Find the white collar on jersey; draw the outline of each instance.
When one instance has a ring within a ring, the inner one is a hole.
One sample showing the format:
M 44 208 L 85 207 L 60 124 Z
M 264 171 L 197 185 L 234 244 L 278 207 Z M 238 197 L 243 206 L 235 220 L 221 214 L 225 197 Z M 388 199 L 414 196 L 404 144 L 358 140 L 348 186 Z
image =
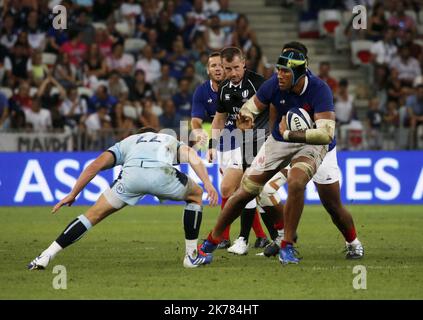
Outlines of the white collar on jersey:
M 215 91 L 213 88 L 213 84 L 212 80 L 209 80 L 210 87 L 213 92 L 218 92 L 218 90 Z
M 303 95 L 306 90 L 308 86 L 309 81 L 307 75 L 305 77 L 304 86 L 302 92 L 301 91 L 300 96 Z
M 243 80 L 241 78 L 241 81 L 237 84 L 236 85 L 234 84 L 230 81 L 229 84 L 229 88 L 235 87 L 236 88 L 242 88 L 242 84 Z

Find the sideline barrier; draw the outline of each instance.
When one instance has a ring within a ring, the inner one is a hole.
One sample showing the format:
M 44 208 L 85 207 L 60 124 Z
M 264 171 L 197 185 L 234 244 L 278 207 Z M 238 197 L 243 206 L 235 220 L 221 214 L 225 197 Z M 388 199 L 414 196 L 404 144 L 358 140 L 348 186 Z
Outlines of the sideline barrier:
M 341 190 L 342 198 L 345 204 L 423 204 L 423 151 L 389 151 L 383 152 L 358 151 L 354 152 L 338 152 L 338 161 L 342 174 L 342 186 Z M 67 194 L 81 172 L 100 153 L 78 153 L 60 152 L 58 153 L 0 153 L 0 206 L 14 206 L 53 205 Z M 101 192 L 108 187 L 119 174 L 120 168 L 115 168 L 103 172 L 91 182 L 78 198 L 74 205 L 89 205 L 96 201 Z M 314 186 L 311 182 L 306 188 L 306 204 L 319 203 L 319 198 Z M 206 164 L 213 184 L 217 187 L 221 178 L 216 164 Z M 200 182 L 194 172 L 185 163 L 179 166 L 181 171 L 189 174 L 195 181 Z M 160 203 L 155 197 L 147 196 L 138 203 L 145 205 L 156 205 Z M 286 186 L 279 191 L 282 199 L 286 199 Z M 166 204 L 171 204 L 176 202 L 167 201 Z

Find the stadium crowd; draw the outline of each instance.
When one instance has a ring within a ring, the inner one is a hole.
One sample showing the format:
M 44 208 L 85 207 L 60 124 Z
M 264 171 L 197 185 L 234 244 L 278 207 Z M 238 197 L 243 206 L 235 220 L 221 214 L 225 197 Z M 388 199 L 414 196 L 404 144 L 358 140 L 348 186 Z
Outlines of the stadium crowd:
M 210 53 L 230 45 L 240 47 L 246 55 L 248 68 L 269 77 L 273 69 L 266 60 L 246 16 L 229 10 L 229 0 L 142 0 L 111 1 L 101 0 L 1 0 L 0 52 L 0 131 L 40 131 L 67 132 L 86 137 L 87 145 L 77 146 L 78 149 L 98 148 L 99 132 L 107 135 L 105 145 L 112 144 L 140 126 L 150 126 L 157 129 L 171 128 L 178 132 L 181 120 L 189 120 L 193 93 L 196 87 L 207 79 L 206 68 L 207 58 Z M 415 40 L 419 35 L 416 20 L 404 13 L 413 10 L 419 16 L 421 1 L 372 1 L 328 0 L 308 2 L 318 10 L 328 8 L 349 9 L 351 5 L 364 4 L 372 7 L 369 17 L 369 27 L 367 31 L 344 30 L 349 39 L 364 38 L 375 41 L 371 51 L 372 73 L 369 89 L 371 93 L 366 121 L 368 148 L 381 150 L 383 137 L 387 135 L 403 137 L 393 148 L 411 149 L 416 147 L 417 135 L 423 135 L 417 128 L 423 128 L 423 84 L 421 73 L 423 62 L 423 50 Z M 353 93 L 348 89 L 348 79 L 335 79 L 330 76 L 330 61 L 320 65 L 319 76 L 328 81 L 334 92 L 341 142 L 347 148 L 348 142 L 344 140 L 342 128 L 348 128 L 356 116 Z M 65 6 L 67 13 L 67 29 L 54 29 L 52 7 L 58 4 Z M 284 1 L 288 4 L 307 1 Z

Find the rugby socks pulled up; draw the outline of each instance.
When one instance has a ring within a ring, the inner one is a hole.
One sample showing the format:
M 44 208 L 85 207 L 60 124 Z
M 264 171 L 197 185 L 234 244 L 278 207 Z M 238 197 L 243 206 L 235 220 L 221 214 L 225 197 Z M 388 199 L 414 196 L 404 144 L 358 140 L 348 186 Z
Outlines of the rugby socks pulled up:
M 92 226 L 91 222 L 83 215 L 80 215 L 68 225 L 61 235 L 57 238 L 55 242 L 63 249 L 75 242 L 79 240 Z
M 242 237 L 248 242 L 250 231 L 253 224 L 254 218 L 256 214 L 256 208 L 244 208 L 241 215 L 241 228 L 240 232 L 239 237 Z
M 344 237 L 346 242 L 350 243 L 354 241 L 357 237 L 355 228 L 354 227 L 352 228 L 347 230 L 343 230 L 342 234 L 343 234 Z
M 266 238 L 266 235 L 263 229 L 261 224 L 259 215 L 256 211 L 253 217 L 252 227 L 254 231 L 257 238 Z
M 197 249 L 198 237 L 202 219 L 202 206 L 194 203 L 190 203 L 185 206 L 183 217 L 184 230 L 185 234 L 186 253 L 193 256 Z

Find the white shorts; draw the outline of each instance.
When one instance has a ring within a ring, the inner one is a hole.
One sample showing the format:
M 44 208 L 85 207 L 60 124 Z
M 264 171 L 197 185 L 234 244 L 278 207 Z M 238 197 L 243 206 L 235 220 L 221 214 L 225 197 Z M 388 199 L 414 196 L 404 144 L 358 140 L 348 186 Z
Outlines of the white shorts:
M 217 151 L 218 153 L 218 162 L 222 175 L 228 169 L 238 169 L 243 170 L 243 160 L 241 148 L 237 148 L 232 150 L 226 151 Z
M 121 175 L 116 179 L 111 188 L 106 190 L 103 194 L 111 205 L 117 209 L 121 207 L 125 204 L 134 205 L 143 197 L 148 194 L 158 197 L 161 200 L 173 200 L 180 201 L 184 200 L 187 194 L 192 188 L 195 183 L 192 179 L 172 166 L 167 166 L 163 167 L 148 168 L 134 167 L 124 168 Z
M 329 151 L 325 156 L 322 163 L 318 168 L 317 172 L 315 174 L 312 179 L 315 183 L 322 184 L 331 184 L 339 181 L 340 177 L 340 172 L 337 161 L 337 156 L 336 147 Z

